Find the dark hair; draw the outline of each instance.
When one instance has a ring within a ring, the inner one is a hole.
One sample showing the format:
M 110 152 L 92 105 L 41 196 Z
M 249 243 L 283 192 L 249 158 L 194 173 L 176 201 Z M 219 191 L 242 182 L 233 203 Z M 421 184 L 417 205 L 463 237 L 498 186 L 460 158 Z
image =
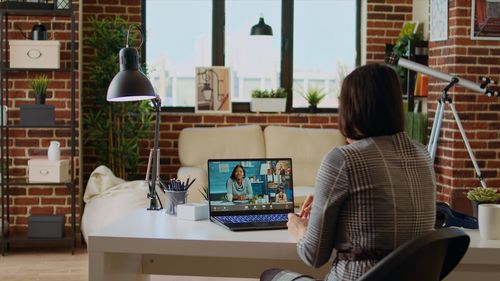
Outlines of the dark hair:
M 235 166 L 232 172 L 231 177 L 232 180 L 235 180 L 235 173 L 237 168 L 241 168 L 243 171 L 243 177 L 245 177 L 246 173 L 244 167 L 240 164 L 239 164 Z
M 402 93 L 397 75 L 393 69 L 388 66 L 380 64 L 369 64 L 356 69 L 345 78 L 342 85 L 339 101 L 339 130 L 345 137 L 356 140 L 364 138 L 385 135 L 391 135 L 400 132 L 404 130 L 404 117 L 402 103 Z

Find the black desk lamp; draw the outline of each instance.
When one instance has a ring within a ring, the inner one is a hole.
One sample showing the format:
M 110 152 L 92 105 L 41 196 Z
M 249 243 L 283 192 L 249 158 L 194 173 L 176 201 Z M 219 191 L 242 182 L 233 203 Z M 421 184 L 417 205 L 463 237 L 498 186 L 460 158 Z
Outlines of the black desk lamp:
M 161 104 L 160 98 L 156 95 L 152 85 L 147 77 L 140 68 L 140 66 L 137 49 L 129 47 L 128 42 L 131 28 L 136 27 L 141 33 L 142 40 L 142 31 L 137 25 L 132 25 L 128 28 L 126 47 L 121 49 L 119 53 L 120 71 L 115 76 L 108 87 L 107 96 L 107 101 L 112 102 L 141 101 L 139 100 L 151 100 L 153 104 L 156 115 L 156 119 L 154 135 L 154 145 L 152 155 L 152 174 L 151 178 L 148 182 L 149 192 L 147 196 L 151 199 L 149 210 L 162 210 L 156 190 L 156 185 L 158 176 L 158 162 L 159 132 Z

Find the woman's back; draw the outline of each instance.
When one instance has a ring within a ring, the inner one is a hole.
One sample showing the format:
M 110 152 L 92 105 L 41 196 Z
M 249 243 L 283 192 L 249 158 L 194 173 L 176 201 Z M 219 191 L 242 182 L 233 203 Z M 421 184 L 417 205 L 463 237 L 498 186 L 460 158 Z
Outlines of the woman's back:
M 424 231 L 433 229 L 435 217 L 435 181 L 431 161 L 425 148 L 409 139 L 405 133 L 400 133 L 393 135 L 364 139 L 340 149 L 344 156 L 349 177 L 350 185 L 348 198 L 341 213 L 339 222 L 349 237 L 354 246 L 360 246 L 364 248 L 393 249 Z
M 337 186 L 343 182 L 339 181 L 333 189 L 344 190 L 346 198 L 339 210 L 334 246 L 337 250 L 360 253 L 386 253 L 396 248 L 403 243 L 425 232 L 433 229 L 435 217 L 435 184 L 431 161 L 424 147 L 409 139 L 406 133 L 363 139 L 334 151 L 324 158 L 325 165 L 344 165 L 346 177 L 345 187 Z M 336 280 L 346 280 L 355 279 L 371 267 L 377 260 L 366 259 L 362 261 L 339 260 L 333 269 L 330 278 Z M 338 204 L 334 198 L 329 198 L 326 203 Z M 334 196 L 339 196 L 338 191 Z

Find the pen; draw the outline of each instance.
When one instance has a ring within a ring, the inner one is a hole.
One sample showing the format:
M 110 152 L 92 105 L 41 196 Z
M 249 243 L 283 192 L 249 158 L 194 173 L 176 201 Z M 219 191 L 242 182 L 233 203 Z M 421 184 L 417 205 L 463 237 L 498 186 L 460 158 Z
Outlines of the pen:
M 167 191 L 167 186 L 161 178 L 158 178 L 159 182 L 160 185 L 163 192 L 165 192 L 166 189 Z
M 189 187 L 193 184 L 196 179 L 197 178 L 193 179 L 189 185 L 187 185 L 186 190 L 190 188 Z

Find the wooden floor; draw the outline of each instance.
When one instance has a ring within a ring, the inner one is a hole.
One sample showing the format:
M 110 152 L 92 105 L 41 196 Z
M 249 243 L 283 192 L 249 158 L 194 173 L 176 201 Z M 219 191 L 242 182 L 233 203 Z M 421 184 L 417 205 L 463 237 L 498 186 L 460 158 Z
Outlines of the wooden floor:
M 0 255 L 0 281 L 88 281 L 88 255 L 85 248 L 78 248 L 73 256 L 67 248 L 56 247 L 44 248 L 23 247 L 10 250 L 5 257 Z M 253 281 L 258 279 L 234 278 L 218 278 L 196 277 L 164 276 L 152 276 L 150 281 L 216 281 L 220 280 L 229 281 Z
M 0 280 L 11 281 L 84 281 L 88 280 L 88 256 L 85 248 L 77 249 L 76 253 L 72 256 L 67 248 L 56 248 L 47 249 L 31 249 L 27 248 L 13 249 L 5 256 L 0 256 Z

